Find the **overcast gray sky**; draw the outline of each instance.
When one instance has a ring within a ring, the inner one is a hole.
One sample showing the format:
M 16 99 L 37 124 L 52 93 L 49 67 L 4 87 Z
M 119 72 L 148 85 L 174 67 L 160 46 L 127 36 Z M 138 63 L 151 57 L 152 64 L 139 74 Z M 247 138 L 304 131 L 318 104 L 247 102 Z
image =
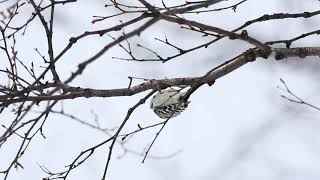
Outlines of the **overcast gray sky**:
M 319 58 L 307 58 L 303 61 L 296 59 L 288 59 L 281 62 L 261 59 L 246 65 L 217 81 L 212 87 L 204 86 L 192 95 L 189 108 L 176 118 L 170 120 L 152 148 L 150 156 L 164 157 L 179 151 L 174 157 L 167 159 L 150 158 L 142 165 L 142 156 L 129 153 L 120 159 L 116 157 L 122 154 L 121 146 L 116 145 L 108 176 L 111 180 L 130 179 L 148 180 L 178 179 L 189 180 L 247 180 L 260 179 L 285 180 L 302 179 L 315 180 L 320 178 L 320 129 L 319 112 L 300 105 L 291 103 L 280 97 L 283 92 L 276 87 L 281 85 L 279 78 L 284 79 L 295 93 L 316 105 L 320 103 L 319 88 Z M 76 86 L 104 89 L 126 87 L 128 83 L 128 76 L 142 77 L 152 79 L 202 75 L 215 66 L 245 51 L 249 46 L 242 42 L 226 39 L 209 47 L 178 58 L 167 63 L 141 63 L 115 60 L 111 57 L 127 57 L 121 48 L 114 47 L 88 68 L 71 85 Z M 62 170 L 82 151 L 97 144 L 105 139 L 106 135 L 96 130 L 91 129 L 60 115 L 51 114 L 44 127 L 45 140 L 39 135 L 33 140 L 21 161 L 25 168 L 10 173 L 10 180 L 39 179 L 46 176 L 37 164 L 43 165 L 54 172 Z M 231 10 L 220 12 L 206 13 L 198 15 L 185 15 L 188 18 L 229 30 L 237 27 L 247 21 L 265 14 L 313 11 L 319 7 L 319 1 L 283 0 L 249 0 L 237 8 L 236 14 Z M 104 16 L 114 13 L 104 7 L 104 1 L 79 0 L 79 2 L 56 8 L 56 17 L 54 39 L 54 49 L 58 52 L 67 44 L 70 37 L 80 34 L 86 30 L 91 30 L 113 25 L 119 21 L 111 20 L 91 25 L 92 15 Z M 86 121 L 94 123 L 95 113 L 102 127 L 114 128 L 122 122 L 128 109 L 147 93 L 142 93 L 131 97 L 104 98 L 82 98 L 63 101 L 64 110 Z M 132 44 L 139 43 L 158 50 L 164 55 L 169 55 L 175 51 L 156 42 L 153 38 L 167 38 L 171 41 L 184 47 L 191 47 L 207 40 L 174 25 L 160 22 L 137 37 L 130 39 Z M 246 29 L 252 36 L 262 41 L 290 38 L 319 28 L 320 18 L 316 17 L 308 19 L 279 20 L 256 24 Z M 88 38 L 79 42 L 56 66 L 61 78 L 65 79 L 76 69 L 78 64 L 91 56 L 112 39 L 107 36 L 99 38 Z M 19 54 L 29 65 L 32 60 L 40 73 L 43 62 L 33 49 L 37 48 L 43 52 L 47 52 L 45 33 L 37 19 L 27 28 L 26 35 L 17 37 Z M 100 179 L 102 175 L 107 156 L 108 144 L 95 152 L 86 163 L 71 173 L 69 179 L 79 180 Z M 134 112 L 125 128 L 124 132 L 135 130 L 138 123 L 144 126 L 161 121 L 149 108 L 149 101 Z M 135 135 L 125 146 L 129 149 L 140 152 L 152 141 L 158 128 Z M 15 137 L 8 141 L 0 150 L 0 169 L 4 169 L 14 154 L 13 150 L 20 138 Z M 292 46 L 319 46 L 318 36 L 312 36 L 301 41 L 295 42 Z M 4 112 L 1 116 L 1 123 L 8 124 L 11 116 L 9 112 Z M 31 6 L 25 6 L 26 14 L 14 23 L 22 23 L 31 12 Z M 142 58 L 151 57 L 150 53 L 137 49 L 137 54 Z M 223 6 L 237 1 L 230 0 L 218 6 Z M 0 75 L 0 82 L 5 83 L 6 77 Z M 61 103 L 53 109 L 60 110 Z M 28 118 L 36 117 L 36 114 L 30 114 Z M 5 55 L 0 53 L 0 60 Z M 1 70 L 6 65 L 0 64 Z M 136 84 L 143 82 L 136 79 Z M 174 0 L 167 3 L 174 4 Z M 0 129 L 1 134 L 5 129 Z

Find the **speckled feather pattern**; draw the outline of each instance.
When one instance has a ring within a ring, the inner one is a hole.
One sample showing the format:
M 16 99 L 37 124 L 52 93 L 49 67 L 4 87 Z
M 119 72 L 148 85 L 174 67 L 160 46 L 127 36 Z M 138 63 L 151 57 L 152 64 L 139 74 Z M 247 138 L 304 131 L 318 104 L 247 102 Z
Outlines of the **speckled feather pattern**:
M 150 105 L 151 109 L 161 118 L 165 119 L 172 118 L 177 116 L 188 107 L 189 101 L 184 102 L 180 101 L 185 94 L 185 92 L 181 92 L 177 90 L 173 89 L 169 89 L 157 93 L 153 98 Z

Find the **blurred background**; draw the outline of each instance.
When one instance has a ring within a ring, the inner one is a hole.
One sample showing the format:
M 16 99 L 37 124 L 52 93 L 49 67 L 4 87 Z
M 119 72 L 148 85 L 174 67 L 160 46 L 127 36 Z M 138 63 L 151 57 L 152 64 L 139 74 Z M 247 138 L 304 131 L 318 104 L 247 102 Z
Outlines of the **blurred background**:
M 150 154 L 145 163 L 141 163 L 143 158 L 141 154 L 152 141 L 160 127 L 143 131 L 129 139 L 125 146 L 129 150 L 137 153 L 126 153 L 123 157 L 124 147 L 116 145 L 108 174 L 108 179 L 148 179 L 221 180 L 258 179 L 287 180 L 304 179 L 315 180 L 320 178 L 320 112 L 305 106 L 290 102 L 281 97 L 285 92 L 277 87 L 283 87 L 280 78 L 286 81 L 291 90 L 308 102 L 318 106 L 320 101 L 319 88 L 320 77 L 319 72 L 320 65 L 318 56 L 304 59 L 292 58 L 280 61 L 259 59 L 242 67 L 218 80 L 212 87 L 203 86 L 192 95 L 189 108 L 179 116 L 169 121 L 152 148 Z M 155 79 L 179 77 L 200 76 L 216 66 L 247 50 L 250 46 L 246 43 L 236 40 L 230 40 L 226 38 L 206 48 L 184 55 L 165 63 L 157 62 L 138 62 L 117 60 L 112 57 L 128 58 L 127 54 L 118 45 L 108 51 L 69 85 L 75 86 L 104 89 L 128 87 L 129 81 L 128 76 Z M 47 176 L 38 165 L 44 166 L 53 172 L 61 171 L 77 157 L 80 152 L 99 143 L 107 138 L 106 134 L 91 128 L 62 115 L 51 113 L 43 129 L 46 140 L 38 134 L 33 140 L 20 162 L 25 169 L 13 170 L 8 178 L 13 180 L 30 179 L 40 179 Z M 109 1 L 101 0 L 79 0 L 78 2 L 57 6 L 54 26 L 54 50 L 57 55 L 67 44 L 70 37 L 79 35 L 86 31 L 109 27 L 132 18 L 131 14 L 106 20 L 92 24 L 93 16 L 105 16 L 117 13 L 116 9 L 103 7 Z M 271 0 L 267 1 L 249 0 L 237 7 L 236 12 L 229 10 L 198 14 L 188 14 L 183 17 L 228 30 L 234 29 L 247 21 L 266 14 L 281 13 L 298 13 L 319 10 L 319 1 L 313 0 L 306 1 L 296 0 Z M 145 92 L 129 97 L 97 98 L 82 98 L 67 100 L 57 104 L 53 109 L 58 111 L 62 109 L 82 120 L 94 124 L 98 122 L 101 127 L 110 129 L 118 127 L 124 118 L 128 110 L 149 92 Z M 172 43 L 182 48 L 189 48 L 210 40 L 210 37 L 203 37 L 199 34 L 181 28 L 177 25 L 161 21 L 145 31 L 139 36 L 134 37 L 129 40 L 135 55 L 141 58 L 154 58 L 153 54 L 136 46 L 137 42 L 156 51 L 165 57 L 175 54 L 176 50 L 158 42 L 154 38 L 167 39 Z M 304 33 L 319 29 L 320 18 L 316 16 L 311 18 L 276 20 L 253 24 L 246 29 L 250 35 L 263 42 L 273 40 L 290 39 Z M 46 55 L 47 49 L 46 35 L 37 17 L 27 28 L 24 36 L 16 34 L 18 56 L 27 65 L 34 64 L 36 74 L 40 74 L 46 65 L 34 48 Z M 93 36 L 80 40 L 55 66 L 62 80 L 66 79 L 77 69 L 77 65 L 91 57 L 113 39 L 108 36 Z M 69 179 L 81 180 L 94 179 L 101 179 L 109 148 L 109 144 L 100 148 L 81 166 L 71 173 Z M 132 115 L 123 132 L 130 132 L 137 129 L 137 125 L 146 126 L 162 121 L 149 109 L 150 99 L 146 104 L 138 108 Z M 0 169 L 4 170 L 15 155 L 20 138 L 12 136 L 0 149 Z M 33 10 L 31 5 L 24 5 L 18 16 L 12 23 L 20 26 L 29 18 Z M 291 47 L 319 46 L 318 36 L 311 36 L 293 43 Z M 9 109 L 0 115 L 1 124 L 8 125 L 14 116 Z M 39 111 L 46 107 L 46 103 L 41 103 L 25 119 L 31 119 L 37 116 Z M 239 1 L 229 0 L 210 7 L 217 8 L 231 5 Z M 169 6 L 184 3 L 182 0 L 168 1 L 164 2 Z M 0 5 L 2 11 L 16 1 L 9 1 Z M 0 74 L 0 82 L 6 84 L 8 80 L 4 74 Z M 113 32 L 109 34 L 117 38 L 122 32 Z M 0 62 L 0 68 L 5 69 L 7 61 Z M 20 75 L 28 78 L 28 73 L 21 70 Z M 147 1 L 161 6 L 161 1 Z M 125 29 L 126 32 L 135 29 L 135 25 Z M 6 59 L 5 54 L 0 51 L 0 59 Z M 133 80 L 134 84 L 142 83 L 142 80 Z M 45 16 L 49 17 L 49 11 L 44 11 Z M 6 130 L 0 127 L 1 134 Z M 124 4 L 133 2 L 123 0 Z M 285 47 L 281 44 L 273 47 Z M 52 80 L 49 74 L 46 79 Z

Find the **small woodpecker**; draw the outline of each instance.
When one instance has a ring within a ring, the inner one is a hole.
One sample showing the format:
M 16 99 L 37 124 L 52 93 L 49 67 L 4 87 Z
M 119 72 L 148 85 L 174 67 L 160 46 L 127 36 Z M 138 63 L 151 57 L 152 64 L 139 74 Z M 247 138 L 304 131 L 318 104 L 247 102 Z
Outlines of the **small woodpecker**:
M 191 102 L 184 99 L 186 92 L 180 92 L 180 90 L 173 89 L 169 89 L 167 90 L 159 91 L 153 98 L 151 101 L 150 107 L 155 113 L 157 115 L 161 118 L 166 119 L 172 118 L 177 116 L 189 106 L 187 105 Z

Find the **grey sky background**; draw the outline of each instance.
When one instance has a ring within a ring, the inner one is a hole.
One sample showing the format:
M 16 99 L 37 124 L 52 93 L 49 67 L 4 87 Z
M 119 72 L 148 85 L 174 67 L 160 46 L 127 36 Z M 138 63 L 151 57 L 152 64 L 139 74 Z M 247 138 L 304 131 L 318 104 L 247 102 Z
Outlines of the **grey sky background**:
M 128 179 L 153 180 L 175 179 L 194 180 L 249 180 L 253 179 L 292 180 L 304 179 L 315 180 L 320 178 L 320 129 L 319 112 L 304 106 L 288 102 L 279 96 L 284 93 L 276 87 L 281 85 L 279 78 L 284 79 L 292 90 L 307 101 L 316 105 L 320 103 L 319 88 L 319 57 L 303 59 L 293 58 L 281 61 L 259 59 L 255 62 L 248 64 L 220 79 L 211 87 L 203 86 L 191 96 L 191 103 L 188 109 L 179 116 L 170 120 L 152 148 L 150 156 L 164 157 L 179 151 L 174 157 L 167 159 L 156 159 L 150 158 L 142 165 L 142 156 L 130 153 L 119 159 L 123 149 L 117 145 L 115 149 L 108 176 L 112 180 Z M 241 41 L 225 39 L 209 47 L 164 63 L 144 63 L 115 60 L 111 57 L 127 57 L 121 48 L 114 47 L 84 71 L 71 85 L 76 86 L 106 89 L 128 87 L 128 76 L 141 77 L 151 79 L 192 76 L 202 75 L 215 66 L 245 51 L 249 46 Z M 10 180 L 33 179 L 40 179 L 45 176 L 38 164 L 43 165 L 52 171 L 57 172 L 72 161 L 80 152 L 99 143 L 106 138 L 105 134 L 89 128 L 62 116 L 51 114 L 44 127 L 45 140 L 39 135 L 34 138 L 21 161 L 25 168 L 10 173 Z M 319 2 L 314 0 L 303 1 L 299 0 L 250 0 L 237 8 L 236 14 L 232 10 L 195 15 L 188 15 L 184 17 L 229 30 L 237 27 L 247 21 L 265 14 L 313 11 L 319 9 Z M 56 7 L 54 41 L 56 54 L 67 44 L 70 37 L 78 35 L 87 30 L 99 29 L 118 24 L 117 18 L 94 24 L 90 23 L 93 15 L 107 16 L 116 12 L 103 7 L 106 1 L 98 0 L 93 1 L 81 0 L 77 3 Z M 75 99 L 63 101 L 64 110 L 86 121 L 93 123 L 96 114 L 102 127 L 113 128 L 119 125 L 125 117 L 127 110 L 147 94 L 142 93 L 131 97 Z M 136 53 L 141 58 L 153 57 L 150 53 L 134 46 L 139 43 L 158 51 L 166 57 L 176 51 L 155 41 L 155 37 L 164 39 L 165 35 L 171 42 L 184 47 L 192 47 L 208 39 L 182 29 L 176 25 L 160 22 L 141 34 L 141 36 L 130 39 Z M 284 39 L 288 39 L 319 28 L 320 18 L 316 17 L 307 19 L 277 20 L 254 24 L 247 29 L 250 35 L 262 41 Z M 68 77 L 76 68 L 78 64 L 92 56 L 112 39 L 107 36 L 86 38 L 78 42 L 66 56 L 55 65 L 62 80 Z M 34 62 L 37 72 L 41 73 L 43 62 L 33 48 L 37 48 L 44 54 L 47 50 L 45 34 L 37 18 L 27 29 L 25 36 L 17 36 L 19 55 L 27 64 Z M 107 156 L 108 145 L 98 149 L 86 163 L 72 172 L 69 179 L 79 180 L 100 179 L 102 175 Z M 123 132 L 129 132 L 137 128 L 137 123 L 145 126 L 161 121 L 150 109 L 148 100 L 145 105 L 141 106 L 134 112 Z M 127 148 L 141 153 L 146 146 L 150 144 L 158 128 L 154 128 L 137 134 L 126 144 Z M 21 140 L 14 136 L 0 150 L 0 170 L 4 169 L 13 157 L 16 145 Z M 292 46 L 320 46 L 316 36 L 311 36 L 296 42 Z M 14 22 L 20 24 L 30 16 L 31 6 L 24 6 L 24 12 Z M 12 116 L 9 111 L 5 111 L 0 118 L 2 124 L 9 124 Z M 231 0 L 212 7 L 222 7 L 238 1 Z M 6 83 L 6 77 L 0 74 L 0 83 Z M 45 108 L 45 103 L 41 103 L 36 111 Z M 169 1 L 169 5 L 185 1 Z M 60 110 L 62 106 L 60 102 L 54 109 Z M 1 70 L 6 66 L 6 62 L 0 64 Z M 37 114 L 28 115 L 29 119 L 34 118 Z M 4 58 L 4 54 L 0 52 L 0 59 Z M 118 32 L 109 34 L 117 37 Z M 142 83 L 136 79 L 135 84 Z M 154 4 L 162 3 L 154 0 Z M 5 130 L 0 128 L 0 134 Z M 124 29 L 128 32 L 133 29 Z

